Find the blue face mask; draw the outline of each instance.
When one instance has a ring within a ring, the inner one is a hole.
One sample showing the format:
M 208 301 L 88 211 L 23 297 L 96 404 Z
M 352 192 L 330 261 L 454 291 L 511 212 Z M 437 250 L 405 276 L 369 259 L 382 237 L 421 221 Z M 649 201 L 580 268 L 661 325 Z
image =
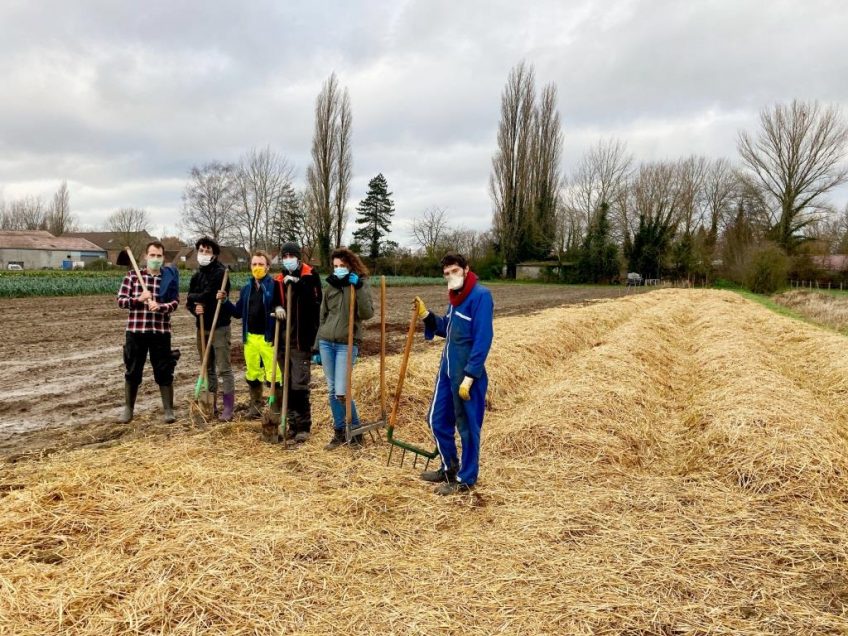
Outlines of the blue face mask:
M 298 266 L 298 258 L 291 258 L 285 257 L 282 261 L 284 267 L 290 272 L 292 272 L 296 270 Z
M 337 267 L 335 268 L 334 269 L 334 275 L 338 278 L 343 278 L 348 275 L 349 271 L 349 269 L 345 267 Z

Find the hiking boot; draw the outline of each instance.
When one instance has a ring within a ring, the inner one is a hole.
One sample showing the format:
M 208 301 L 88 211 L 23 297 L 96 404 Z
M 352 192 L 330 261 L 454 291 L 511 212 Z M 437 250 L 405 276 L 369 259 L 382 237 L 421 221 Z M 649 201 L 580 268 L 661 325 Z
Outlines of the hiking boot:
M 258 419 L 262 417 L 263 406 L 263 399 L 262 395 L 263 391 L 261 383 L 255 386 L 253 385 L 249 385 L 250 400 L 248 413 L 248 417 L 252 419 Z
M 234 393 L 224 393 L 222 399 L 223 405 L 223 409 L 219 419 L 226 422 L 233 420 L 233 414 L 235 402 L 235 398 Z
M 310 435 L 309 431 L 302 430 L 297 432 L 294 437 L 294 441 L 297 443 L 304 443 L 309 439 Z
M 173 385 L 169 385 L 167 386 L 160 386 L 160 394 L 162 399 L 163 411 L 163 421 L 166 423 L 172 423 L 176 420 L 173 410 Z
M 436 483 L 441 482 L 454 483 L 456 480 L 456 475 L 457 473 L 456 469 L 450 469 L 446 471 L 441 467 L 435 471 L 428 471 L 421 473 L 421 479 L 428 482 Z
M 134 407 L 138 392 L 138 386 L 132 386 L 129 382 L 125 382 L 125 403 L 123 411 L 121 415 L 118 419 L 118 423 L 128 423 L 133 419 L 134 413 Z
M 345 433 L 343 429 L 339 430 L 334 430 L 334 435 L 330 442 L 325 446 L 325 450 L 333 450 L 342 445 L 345 444 Z
M 435 493 L 444 496 L 466 492 L 471 490 L 472 486 L 462 482 L 453 481 L 444 483 L 434 490 Z

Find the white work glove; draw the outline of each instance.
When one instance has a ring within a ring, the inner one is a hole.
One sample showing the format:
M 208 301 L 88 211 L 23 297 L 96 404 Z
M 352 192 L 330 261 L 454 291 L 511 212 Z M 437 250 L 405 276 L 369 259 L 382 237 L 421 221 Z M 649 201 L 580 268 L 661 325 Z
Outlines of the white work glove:
M 286 310 L 281 306 L 277 306 L 274 311 L 274 317 L 278 320 L 283 322 L 286 318 Z
M 284 279 L 284 283 L 293 285 L 299 282 L 299 277 L 296 277 L 292 275 L 286 275 Z
M 470 391 L 475 378 L 466 375 L 460 386 L 458 393 L 460 398 L 466 401 L 470 399 Z

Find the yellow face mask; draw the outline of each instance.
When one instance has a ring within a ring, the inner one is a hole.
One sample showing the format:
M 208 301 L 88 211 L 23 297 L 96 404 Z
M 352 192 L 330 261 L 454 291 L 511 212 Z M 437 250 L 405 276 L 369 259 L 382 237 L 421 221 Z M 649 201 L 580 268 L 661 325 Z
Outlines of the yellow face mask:
M 252 274 L 255 279 L 260 280 L 265 277 L 267 272 L 267 268 L 263 266 L 252 266 L 251 269 Z

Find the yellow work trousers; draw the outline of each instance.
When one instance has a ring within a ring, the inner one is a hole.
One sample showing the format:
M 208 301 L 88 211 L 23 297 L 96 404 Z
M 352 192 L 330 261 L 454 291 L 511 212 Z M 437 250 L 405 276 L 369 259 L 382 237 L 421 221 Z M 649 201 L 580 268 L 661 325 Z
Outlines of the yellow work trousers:
M 272 365 L 276 365 L 276 383 L 282 385 L 282 375 L 280 367 L 274 360 L 274 349 L 272 343 L 267 342 L 263 335 L 248 333 L 244 348 L 244 356 L 246 367 L 246 372 L 245 376 L 247 381 L 261 380 L 270 383 L 272 379 Z

